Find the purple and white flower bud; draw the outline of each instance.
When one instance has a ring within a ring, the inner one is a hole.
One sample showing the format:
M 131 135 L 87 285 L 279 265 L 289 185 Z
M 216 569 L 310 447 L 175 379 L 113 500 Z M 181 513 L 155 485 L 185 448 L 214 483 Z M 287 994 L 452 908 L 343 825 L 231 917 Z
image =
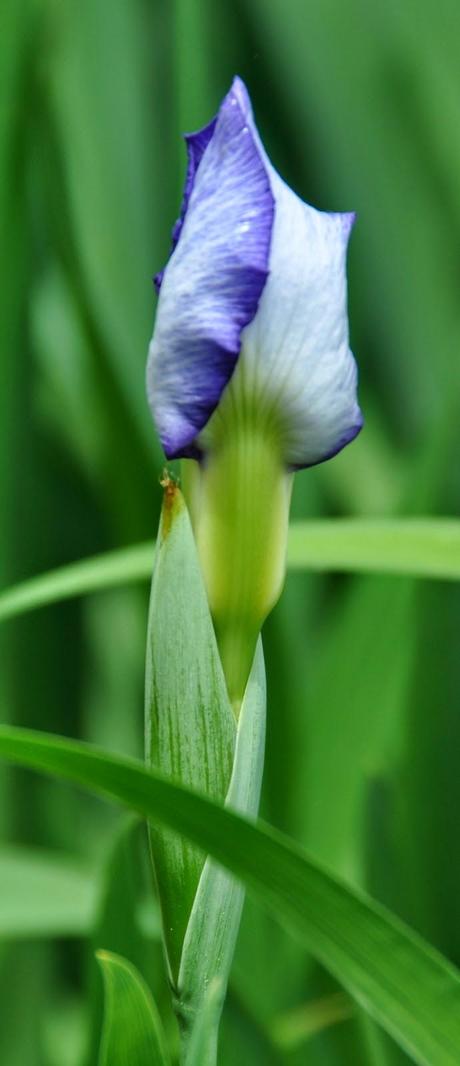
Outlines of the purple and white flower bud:
M 188 168 L 181 214 L 173 232 L 173 251 L 163 272 L 156 278 L 159 300 L 147 371 L 148 400 L 167 457 L 197 459 L 192 504 L 195 531 L 230 693 L 235 702 L 242 697 L 259 629 L 282 587 L 292 471 L 330 459 L 357 435 L 363 423 L 357 400 L 357 369 L 349 347 L 346 288 L 346 250 L 354 215 L 321 213 L 302 201 L 283 181 L 269 162 L 257 133 L 246 88 L 237 77 L 213 121 L 197 133 L 187 136 Z

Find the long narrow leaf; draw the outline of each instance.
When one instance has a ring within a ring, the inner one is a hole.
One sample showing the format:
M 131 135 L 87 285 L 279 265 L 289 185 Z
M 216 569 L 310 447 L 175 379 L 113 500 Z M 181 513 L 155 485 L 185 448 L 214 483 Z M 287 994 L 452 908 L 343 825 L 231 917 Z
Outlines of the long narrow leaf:
M 455 519 L 444 518 L 368 519 L 364 518 L 323 520 L 292 523 L 289 533 L 288 563 L 291 568 L 300 569 L 386 573 L 453 580 L 460 578 L 460 522 Z
M 150 578 L 152 570 L 154 544 L 149 542 L 128 548 L 92 557 L 35 577 L 16 585 L 0 594 L 0 621 L 43 606 L 104 589 L 111 588 Z
M 122 957 L 107 951 L 99 951 L 97 955 L 103 974 L 105 991 L 105 1014 L 99 1061 L 99 1066 L 168 1066 L 170 1059 L 167 1050 L 160 1017 L 149 989 L 135 967 Z
M 288 568 L 298 570 L 369 572 L 449 580 L 460 580 L 460 521 L 448 518 L 412 518 L 399 520 L 365 519 L 339 519 L 298 522 L 292 524 L 289 533 L 287 560 Z M 144 543 L 82 560 L 20 583 L 0 593 L 0 621 L 43 606 L 104 589 L 150 579 L 153 565 L 154 542 Z
M 335 975 L 349 992 L 421 1066 L 458 1066 L 460 1055 L 460 974 L 439 954 L 382 907 L 341 884 L 310 859 L 300 848 L 266 825 L 251 823 L 200 796 L 166 781 L 134 761 L 114 757 L 80 743 L 10 727 L 0 727 L 0 754 L 8 760 L 72 780 L 185 834 L 244 880 L 250 890 Z
M 173 775 L 185 786 L 199 789 L 206 779 L 206 792 L 212 798 L 225 800 L 231 776 L 235 745 L 236 721 L 229 700 L 190 519 L 181 493 L 174 485 L 165 492 L 153 573 L 147 637 L 145 703 L 146 758 L 148 765 L 168 776 Z M 150 827 L 151 847 L 163 923 L 164 943 L 173 982 L 177 985 L 185 937 L 207 856 L 186 840 L 155 824 Z M 191 986 L 195 985 L 196 969 L 194 965 Z M 186 998 L 191 999 L 190 984 L 186 989 Z

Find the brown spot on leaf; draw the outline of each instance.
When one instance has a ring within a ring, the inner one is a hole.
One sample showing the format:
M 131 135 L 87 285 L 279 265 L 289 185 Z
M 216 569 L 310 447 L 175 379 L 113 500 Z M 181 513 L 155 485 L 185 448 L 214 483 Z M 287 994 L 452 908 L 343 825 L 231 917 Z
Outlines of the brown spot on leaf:
M 160 483 L 164 490 L 161 529 L 161 534 L 163 541 L 167 537 L 170 531 L 173 519 L 179 508 L 182 498 L 178 483 L 174 477 L 165 469 L 160 479 Z

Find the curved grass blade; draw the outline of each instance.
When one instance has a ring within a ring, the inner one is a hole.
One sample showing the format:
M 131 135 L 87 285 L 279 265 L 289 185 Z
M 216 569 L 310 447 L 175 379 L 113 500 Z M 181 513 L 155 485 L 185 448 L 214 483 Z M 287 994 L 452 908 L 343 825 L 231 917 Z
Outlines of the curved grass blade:
M 288 564 L 292 569 L 302 569 L 383 573 L 452 580 L 460 579 L 460 522 L 452 518 L 418 518 L 390 519 L 345 518 L 328 520 L 311 520 L 292 524 L 289 531 Z
M 206 990 L 202 1008 L 195 1021 L 185 1058 L 185 1066 L 213 1066 L 216 1060 L 215 1053 L 215 1035 L 218 1028 L 222 1004 L 225 995 L 224 982 L 218 977 L 214 977 Z
M 368 572 L 450 580 L 460 580 L 460 521 L 449 518 L 409 518 L 400 520 L 354 519 L 313 520 L 292 523 L 289 532 L 287 563 L 290 569 L 299 570 Z M 0 593 L 0 621 L 66 599 L 138 581 L 150 580 L 153 564 L 154 542 L 146 542 L 82 560 L 22 582 Z
M 106 853 L 100 874 L 100 890 L 96 918 L 91 931 L 91 938 L 88 948 L 90 963 L 86 971 L 85 998 L 88 1020 L 85 1054 L 77 1066 L 93 1066 L 97 1061 L 101 1038 L 101 1019 L 103 1015 L 103 988 L 95 961 L 97 952 L 101 948 L 129 960 L 142 973 L 146 972 L 147 959 L 159 958 L 162 949 L 160 924 L 157 901 L 151 890 L 151 877 L 148 863 L 148 848 L 145 824 L 135 815 L 125 814 L 118 822 L 115 834 Z
M 152 570 L 154 546 L 153 541 L 99 555 L 85 559 L 32 578 L 16 585 L 0 594 L 0 621 L 44 606 L 89 593 L 124 585 L 137 581 L 150 579 Z
M 105 992 L 105 1007 L 104 1022 L 98 1066 L 169 1066 L 170 1061 L 164 1036 L 160 1017 L 149 989 L 138 971 L 126 960 L 115 954 L 102 950 L 96 953 L 103 973 Z
M 151 423 L 144 399 L 143 366 L 152 313 L 151 279 L 160 228 L 153 188 L 158 167 L 152 168 L 151 150 L 159 152 L 159 122 L 153 123 L 148 98 L 141 82 L 152 66 L 144 40 L 154 31 L 149 12 L 119 0 L 84 0 L 75 7 L 55 5 L 48 15 L 55 45 L 45 80 L 48 104 L 61 151 L 61 161 L 68 199 L 67 209 L 78 261 L 77 270 L 85 295 L 85 303 L 99 330 L 111 374 L 147 456 L 162 462 L 151 431 Z M 156 68 L 151 73 L 159 78 Z
M 11 761 L 76 782 L 183 833 L 242 879 L 251 891 L 341 983 L 363 1008 L 373 1017 L 420 1066 L 458 1066 L 460 1055 L 460 974 L 452 965 L 385 908 L 347 887 L 326 872 L 291 841 L 263 823 L 252 823 L 195 793 L 175 785 L 144 768 L 134 760 L 116 758 L 84 744 L 26 730 L 0 726 L 0 755 Z

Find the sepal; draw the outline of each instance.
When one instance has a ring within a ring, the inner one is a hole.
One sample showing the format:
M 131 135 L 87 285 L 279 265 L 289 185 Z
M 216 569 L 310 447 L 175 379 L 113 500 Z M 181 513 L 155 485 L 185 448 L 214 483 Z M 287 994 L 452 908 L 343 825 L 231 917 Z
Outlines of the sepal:
M 244 902 L 244 887 L 208 857 L 201 876 L 185 937 L 178 982 L 178 1013 L 183 1022 L 184 1033 L 193 1035 L 202 1013 L 208 1010 L 206 993 L 212 982 L 216 982 L 214 997 L 214 1059 L 208 1045 L 209 1066 L 216 1061 L 218 1025 L 223 1004 Z M 257 817 L 263 772 L 265 745 L 266 707 L 266 691 L 265 670 L 262 643 L 259 639 L 251 672 L 246 688 L 238 723 L 233 771 L 225 805 L 247 816 Z
M 209 797 L 225 800 L 232 770 L 236 725 L 228 697 L 190 520 L 182 494 L 173 481 L 167 479 L 152 581 L 147 643 L 145 708 L 146 718 L 146 757 L 148 763 L 182 784 L 205 792 Z M 172 984 L 177 981 L 184 936 L 205 859 L 198 849 L 173 833 L 152 826 L 150 832 L 154 866 L 163 921 L 164 939 Z

